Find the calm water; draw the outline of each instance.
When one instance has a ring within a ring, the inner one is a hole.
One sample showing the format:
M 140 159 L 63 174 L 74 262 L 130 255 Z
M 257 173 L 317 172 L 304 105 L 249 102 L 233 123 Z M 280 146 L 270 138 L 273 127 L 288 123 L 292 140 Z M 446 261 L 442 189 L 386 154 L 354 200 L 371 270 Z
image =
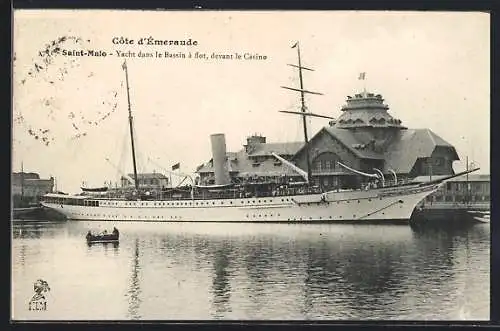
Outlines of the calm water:
M 462 230 L 416 230 L 400 225 L 327 225 L 170 223 L 160 224 L 105 222 L 69 222 L 60 224 L 14 224 L 12 248 L 12 319 L 56 319 L 74 320 L 85 319 L 291 319 L 401 319 L 434 320 L 489 319 L 490 285 L 490 238 L 489 225 L 478 225 Z M 118 246 L 99 244 L 88 247 L 83 237 L 89 229 L 110 231 L 115 224 L 122 234 Z M 47 311 L 28 311 L 28 302 L 33 294 L 33 284 L 39 277 L 47 281 L 51 289 L 47 296 Z

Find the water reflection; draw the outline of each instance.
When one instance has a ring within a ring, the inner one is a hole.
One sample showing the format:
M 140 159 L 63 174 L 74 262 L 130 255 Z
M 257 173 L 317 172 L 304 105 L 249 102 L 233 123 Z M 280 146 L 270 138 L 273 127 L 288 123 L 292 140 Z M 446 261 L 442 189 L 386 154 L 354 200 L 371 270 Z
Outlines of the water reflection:
M 12 224 L 12 231 L 13 239 L 31 239 L 50 238 L 54 238 L 56 235 L 61 234 L 61 230 L 65 229 L 65 223 L 54 223 L 46 222 L 42 223 L 26 222 L 16 222 Z
M 226 313 L 231 311 L 229 303 L 231 294 L 230 275 L 228 268 L 229 268 L 229 255 L 231 254 L 229 245 L 225 242 L 223 242 L 215 248 L 214 261 L 213 265 L 214 267 L 214 275 L 212 285 L 213 302 L 212 303 L 215 309 L 215 317 L 222 317 Z
M 118 253 L 119 243 L 120 242 L 87 242 L 87 246 L 90 248 L 95 247 L 104 247 L 104 250 L 107 251 L 108 249 L 112 247 L 114 251 L 114 252 Z
M 125 296 L 109 295 L 110 304 L 119 305 L 120 298 L 127 309 L 121 308 L 126 319 L 157 318 L 171 318 L 310 319 L 427 319 L 487 318 L 489 298 L 489 227 L 475 227 L 467 229 L 414 229 L 402 226 L 328 225 L 277 225 L 175 224 L 124 224 L 119 225 L 123 237 L 119 245 L 108 244 L 88 247 L 91 251 L 112 251 L 116 254 L 87 254 L 89 270 L 95 269 L 91 263 L 101 263 L 105 258 L 111 270 L 117 268 L 122 271 L 103 274 L 104 281 L 119 283 L 126 287 Z M 47 252 L 58 245 L 44 245 L 44 238 L 64 233 L 80 241 L 90 224 L 68 223 L 67 228 L 39 230 L 41 238 L 26 249 L 20 240 L 14 250 L 21 265 L 34 254 L 33 244 L 39 245 Z M 44 263 L 55 268 L 64 262 L 49 260 Z
M 141 269 L 139 259 L 139 239 L 135 239 L 134 251 L 131 276 L 129 288 L 127 292 L 128 302 L 128 317 L 132 319 L 140 319 L 141 317 L 140 312 L 139 312 L 142 299 L 140 299 L 141 291 L 139 279 L 139 270 Z

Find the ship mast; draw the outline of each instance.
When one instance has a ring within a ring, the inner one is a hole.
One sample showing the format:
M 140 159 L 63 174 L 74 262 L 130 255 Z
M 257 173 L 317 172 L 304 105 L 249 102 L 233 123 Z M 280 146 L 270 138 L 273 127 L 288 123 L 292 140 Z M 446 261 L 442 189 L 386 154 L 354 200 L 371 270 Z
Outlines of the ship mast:
M 23 201 L 24 197 L 24 173 L 23 162 L 21 162 L 21 202 Z
M 122 66 L 123 70 L 124 69 L 126 77 L 126 81 L 127 93 L 129 119 L 130 135 L 131 138 L 132 156 L 133 161 L 134 179 L 135 188 L 138 192 L 139 186 L 137 175 L 137 170 L 135 152 L 134 138 L 133 131 L 133 119 L 131 109 L 130 96 L 129 91 L 128 72 L 126 62 L 125 60 Z
M 306 112 L 307 108 L 305 102 L 305 93 L 313 94 L 318 95 L 322 95 L 322 93 L 315 92 L 309 91 L 304 89 L 302 70 L 315 71 L 309 68 L 301 66 L 301 59 L 299 42 L 296 42 L 291 48 L 297 48 L 298 60 L 298 65 L 288 64 L 291 66 L 299 69 L 299 76 L 300 88 L 298 89 L 284 86 L 280 86 L 283 88 L 298 92 L 300 92 L 301 102 L 301 112 L 293 112 L 283 111 L 281 112 L 300 114 L 302 118 L 303 129 L 304 133 L 305 148 L 307 171 L 308 182 L 311 183 L 312 177 L 312 170 L 310 157 L 309 153 L 308 146 L 307 147 L 309 141 L 308 137 L 306 116 L 323 117 L 327 117 Z

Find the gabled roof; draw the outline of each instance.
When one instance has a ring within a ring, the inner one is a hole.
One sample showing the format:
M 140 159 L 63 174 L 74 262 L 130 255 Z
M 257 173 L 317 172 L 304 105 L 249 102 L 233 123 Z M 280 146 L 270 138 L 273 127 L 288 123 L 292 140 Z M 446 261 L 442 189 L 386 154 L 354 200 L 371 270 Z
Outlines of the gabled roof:
M 429 129 L 410 129 L 400 131 L 388 148 L 386 155 L 385 171 L 391 169 L 398 173 L 409 173 L 412 169 L 417 159 L 430 157 L 436 147 L 441 147 L 450 148 L 452 151 L 454 160 L 458 160 L 459 158 L 453 146 L 438 136 Z
M 368 148 L 364 148 L 365 144 L 357 138 L 355 133 L 350 130 L 333 127 L 324 127 L 315 135 L 311 139 L 311 141 L 315 139 L 319 135 L 327 133 L 328 134 L 341 143 L 357 156 L 357 157 L 371 159 L 384 159 L 383 155 L 372 150 Z M 302 147 L 297 153 L 303 149 Z
M 254 149 L 249 152 L 248 155 L 253 156 L 267 156 L 273 153 L 280 155 L 286 155 L 291 156 L 295 154 L 303 145 L 304 147 L 304 142 L 288 142 L 284 143 L 260 143 L 253 145 Z

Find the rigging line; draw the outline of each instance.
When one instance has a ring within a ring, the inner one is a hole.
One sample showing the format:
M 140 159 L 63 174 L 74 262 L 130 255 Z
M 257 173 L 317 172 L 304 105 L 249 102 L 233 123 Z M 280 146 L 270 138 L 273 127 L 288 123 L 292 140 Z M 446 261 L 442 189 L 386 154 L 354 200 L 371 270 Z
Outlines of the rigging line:
M 402 199 L 391 203 L 386 206 L 385 206 L 374 211 L 366 214 L 358 218 L 358 220 L 359 220 L 377 213 L 390 207 L 394 205 L 399 203 L 403 203 Z
M 129 124 L 125 125 L 127 123 L 124 122 L 122 130 L 123 130 L 122 139 L 122 146 L 119 161 L 118 167 L 122 169 L 125 169 L 125 158 L 129 155 L 128 152 L 128 125 Z M 121 178 L 121 174 L 120 174 L 117 169 L 117 176 L 120 181 Z M 128 170 L 124 172 L 128 173 Z

